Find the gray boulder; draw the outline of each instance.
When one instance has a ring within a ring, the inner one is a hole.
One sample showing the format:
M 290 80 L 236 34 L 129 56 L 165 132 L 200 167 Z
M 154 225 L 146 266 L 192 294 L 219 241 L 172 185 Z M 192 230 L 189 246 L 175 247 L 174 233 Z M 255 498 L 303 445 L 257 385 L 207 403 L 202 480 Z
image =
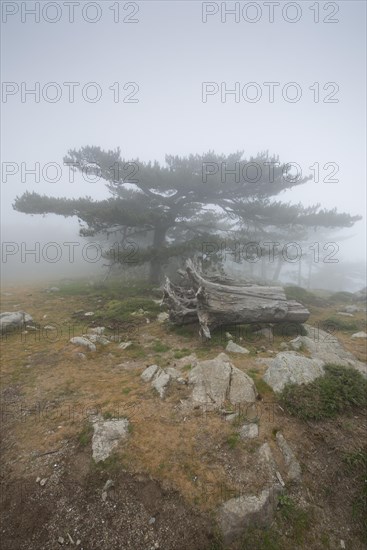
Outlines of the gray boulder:
M 95 344 L 88 339 L 84 337 L 74 337 L 70 339 L 70 343 L 80 346 L 84 347 L 89 350 L 89 351 L 94 352 L 96 351 L 96 347 Z
M 227 352 L 244 354 L 248 354 L 249 352 L 246 348 L 242 348 L 244 347 L 238 345 L 231 340 L 227 343 L 226 350 Z
M 158 392 L 162 399 L 164 397 L 171 378 L 179 378 L 180 374 L 179 372 L 172 368 L 164 370 L 156 365 L 151 365 L 145 369 L 141 375 L 141 379 L 145 382 L 150 382 L 152 387 Z
M 283 436 L 280 432 L 276 432 L 276 441 L 280 450 L 283 455 L 285 463 L 288 469 L 288 480 L 296 482 L 300 481 L 301 475 L 301 467 L 292 450 Z
M 87 335 L 83 335 L 83 337 L 87 338 L 87 339 L 96 344 L 100 344 L 104 346 L 105 346 L 111 343 L 110 342 L 107 338 L 102 335 L 98 334 L 92 334 L 94 333 Z
M 254 402 L 256 398 L 257 392 L 253 380 L 244 373 L 232 365 L 229 358 L 226 354 L 220 353 L 215 359 L 198 362 L 197 366 L 192 369 L 189 374 L 189 384 L 193 385 L 191 400 L 194 406 L 199 406 L 214 410 L 221 407 L 227 399 L 233 404 Z
M 162 372 L 160 368 L 156 365 L 151 365 L 145 369 L 141 375 L 141 379 L 145 382 L 150 382 L 157 374 Z
M 258 424 L 254 423 L 245 423 L 241 428 L 239 432 L 240 438 L 243 439 L 250 439 L 258 437 L 259 431 Z
M 359 331 L 361 332 L 356 333 L 351 336 L 351 338 L 367 338 L 367 333 L 363 331 Z
M 293 383 L 298 384 L 309 383 L 318 377 L 324 375 L 323 361 L 319 359 L 307 358 L 293 351 L 278 353 L 274 359 L 260 360 L 270 365 L 263 377 L 264 381 L 276 392 L 281 392 L 284 388 L 286 384 Z
M 171 376 L 167 373 L 163 371 L 157 376 L 153 379 L 152 383 L 152 387 L 158 392 L 160 397 L 163 398 L 165 395 L 166 390 L 171 379 Z
M 30 315 L 23 311 L 18 311 L 14 312 L 4 312 L 0 314 L 0 328 L 1 332 L 7 331 L 10 329 L 16 328 L 25 327 L 27 323 L 33 323 L 33 319 Z
M 93 424 L 94 434 L 92 440 L 93 459 L 97 462 L 105 460 L 109 457 L 113 449 L 117 447 L 120 441 L 127 438 L 128 434 L 129 421 L 126 419 L 115 419 L 104 421 L 99 417 L 93 420 Z
M 320 359 L 326 364 L 334 364 L 346 367 L 353 367 L 367 377 L 367 365 L 357 360 L 355 356 L 350 352 L 345 350 L 335 335 L 315 327 L 305 324 L 304 327 L 308 335 L 304 336 L 300 336 L 290 342 L 291 343 L 298 345 L 299 341 L 311 355 L 315 359 Z
M 220 508 L 218 514 L 218 521 L 223 534 L 225 544 L 230 544 L 233 540 L 242 535 L 246 528 L 253 525 L 264 527 L 269 526 L 272 521 L 274 512 L 278 502 L 278 496 L 282 490 L 280 485 L 274 485 L 274 486 L 263 490 L 259 495 L 245 495 L 231 499 L 223 503 Z
M 344 309 L 343 311 L 350 314 L 356 313 L 363 310 L 360 306 L 354 305 L 347 305 Z

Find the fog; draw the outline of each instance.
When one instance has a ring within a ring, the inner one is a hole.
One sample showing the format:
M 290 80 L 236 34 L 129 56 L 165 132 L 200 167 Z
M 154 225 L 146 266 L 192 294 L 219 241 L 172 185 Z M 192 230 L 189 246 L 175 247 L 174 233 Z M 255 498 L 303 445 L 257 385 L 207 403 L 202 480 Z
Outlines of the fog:
M 298 265 L 286 265 L 280 276 L 280 282 L 337 290 L 357 290 L 364 286 L 366 239 L 366 141 L 365 2 L 337 2 L 338 13 L 334 15 L 324 4 L 317 16 L 312 2 L 298 2 L 284 12 L 284 1 L 271 15 L 265 2 L 256 2 L 244 12 L 245 2 L 121 2 L 118 15 L 113 2 L 79 2 L 71 21 L 70 11 L 65 2 L 51 3 L 59 5 L 35 16 L 23 9 L 35 10 L 35 2 L 3 2 L 2 47 L 2 180 L 1 193 L 2 275 L 4 284 L 57 280 L 64 277 L 106 277 L 106 261 L 84 247 L 93 240 L 80 237 L 78 219 L 51 214 L 31 216 L 14 210 L 12 206 L 16 197 L 28 190 L 54 197 L 79 198 L 87 195 L 96 200 L 110 197 L 103 180 L 72 173 L 62 162 L 68 150 L 94 144 L 108 151 L 120 146 L 122 158 L 164 162 L 166 154 L 183 156 L 211 151 L 228 155 L 241 149 L 247 159 L 266 149 L 272 155 L 279 155 L 281 163 L 297 163 L 304 176 L 312 174 L 315 179 L 279 195 L 276 200 L 307 206 L 319 203 L 326 208 L 363 216 L 352 228 L 314 232 L 308 245 L 335 243 L 337 262 L 327 265 L 313 265 L 310 280 L 306 261 L 301 274 Z M 261 269 L 242 262 L 228 266 L 233 273 L 261 278 Z M 75 257 L 70 258 L 70 243 L 75 243 Z M 121 272 L 126 276 L 133 271 L 125 266 Z M 235 14 L 223 12 L 223 3 Z M 74 83 L 72 101 L 70 83 Z

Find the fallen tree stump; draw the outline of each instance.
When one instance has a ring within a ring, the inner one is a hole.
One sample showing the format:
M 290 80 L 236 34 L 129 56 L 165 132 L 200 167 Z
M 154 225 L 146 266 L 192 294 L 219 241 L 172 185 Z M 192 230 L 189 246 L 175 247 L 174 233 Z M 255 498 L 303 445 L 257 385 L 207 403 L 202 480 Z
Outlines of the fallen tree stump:
M 211 339 L 210 331 L 220 326 L 226 326 L 251 323 L 282 323 L 286 322 L 305 323 L 309 317 L 310 313 L 303 305 L 293 300 L 287 300 L 284 290 L 280 287 L 275 287 L 244 284 L 230 285 L 214 282 L 203 277 L 194 266 L 192 261 L 188 259 L 186 269 L 192 288 L 183 288 L 173 284 L 166 278 L 163 301 L 168 305 L 170 321 L 177 325 L 181 325 L 199 322 L 201 335 L 207 339 Z

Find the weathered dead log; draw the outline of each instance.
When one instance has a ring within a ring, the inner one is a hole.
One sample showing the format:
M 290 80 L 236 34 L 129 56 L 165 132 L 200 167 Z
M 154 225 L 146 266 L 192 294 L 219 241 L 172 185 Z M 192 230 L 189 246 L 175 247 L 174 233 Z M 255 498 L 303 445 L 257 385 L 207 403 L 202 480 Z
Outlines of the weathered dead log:
M 214 283 L 203 278 L 194 267 L 192 261 L 188 260 L 187 265 L 187 272 L 192 282 L 193 287 L 196 291 L 197 305 L 197 313 L 203 337 L 210 338 L 210 330 L 223 325 L 228 325 L 252 323 L 306 322 L 310 314 L 309 311 L 300 304 L 294 301 L 288 301 L 282 288 L 256 285 L 248 286 L 231 286 Z
M 190 324 L 198 321 L 197 310 L 197 299 L 194 290 L 191 289 L 187 290 L 174 285 L 167 276 L 163 290 L 163 302 L 169 307 L 169 320 L 173 323 L 179 325 Z
M 170 321 L 178 325 L 189 324 L 199 322 L 201 329 L 201 334 L 206 338 L 210 338 L 210 330 L 223 326 L 251 323 L 302 323 L 308 320 L 309 311 L 301 304 L 293 300 L 287 300 L 284 290 L 280 287 L 275 287 L 256 285 L 249 285 L 248 283 L 231 285 L 214 282 L 203 277 L 195 267 L 192 261 L 188 260 L 186 269 L 192 288 L 183 288 L 173 284 L 167 277 L 164 289 L 164 303 L 168 304 Z

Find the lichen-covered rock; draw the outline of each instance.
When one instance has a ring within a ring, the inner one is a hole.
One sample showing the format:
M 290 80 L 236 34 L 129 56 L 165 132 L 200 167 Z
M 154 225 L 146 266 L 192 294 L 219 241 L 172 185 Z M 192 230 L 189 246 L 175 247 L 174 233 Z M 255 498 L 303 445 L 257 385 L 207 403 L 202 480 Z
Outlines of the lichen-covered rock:
M 154 378 L 152 382 L 152 386 L 159 394 L 161 398 L 163 398 L 165 394 L 166 390 L 171 379 L 171 376 L 167 373 L 163 371 L 159 374 L 159 375 Z
M 84 337 L 74 337 L 69 340 L 72 344 L 84 347 L 89 350 L 89 351 L 94 352 L 96 351 L 96 347 L 95 344 L 88 339 Z
M 281 432 L 276 432 L 276 440 L 277 444 L 283 455 L 285 463 L 288 469 L 288 480 L 297 482 L 300 481 L 301 475 L 301 466 L 296 458 L 294 453 L 282 434 Z
M 94 434 L 92 440 L 92 449 L 95 462 L 99 462 L 107 459 L 110 455 L 113 449 L 118 445 L 121 440 L 126 439 L 128 435 L 129 421 L 126 419 L 115 419 L 104 421 L 99 417 L 93 420 L 93 424 Z
M 345 349 L 334 334 L 306 324 L 303 326 L 306 330 L 306 336 L 300 336 L 290 342 L 292 346 L 292 342 L 297 344 L 299 343 L 311 354 L 312 358 L 322 360 L 326 364 L 334 364 L 346 367 L 352 367 L 359 371 L 362 375 L 367 376 L 367 367 L 365 363 L 358 361 L 354 355 Z
M 193 385 L 191 400 L 194 406 L 200 406 L 207 409 L 213 409 L 220 408 L 224 403 L 227 400 L 234 404 L 245 403 L 250 403 L 255 401 L 257 393 L 253 380 L 244 373 L 232 365 L 229 358 L 226 354 L 220 353 L 215 359 L 198 362 L 197 366 L 192 369 L 189 374 L 189 384 Z
M 323 361 L 319 359 L 307 358 L 293 351 L 283 352 L 278 354 L 272 359 L 265 360 L 269 366 L 263 377 L 264 381 L 276 392 L 281 392 L 284 388 L 286 384 L 294 383 L 295 384 L 306 384 L 311 382 L 318 377 L 324 375 Z
M 226 350 L 227 352 L 244 354 L 248 354 L 249 352 L 248 350 L 230 340 L 227 345 L 226 348 Z
M 355 333 L 350 337 L 355 338 L 367 338 L 367 333 L 363 331 L 361 331 L 357 333 Z
M 258 424 L 254 423 L 245 423 L 241 428 L 239 432 L 241 439 L 250 439 L 258 437 L 259 431 Z
M 33 319 L 30 315 L 23 311 L 18 311 L 14 312 L 4 312 L 0 314 L 0 332 L 10 331 L 15 328 L 24 328 L 27 323 L 33 323 Z
M 162 372 L 158 365 L 151 365 L 145 369 L 141 375 L 141 379 L 145 382 L 150 382 L 156 375 L 161 373 Z
M 228 544 L 241 535 L 250 526 L 259 526 L 264 527 L 269 526 L 273 518 L 273 514 L 278 502 L 278 496 L 282 490 L 280 485 L 274 485 L 274 486 L 263 490 L 259 495 L 245 495 L 231 499 L 223 503 L 220 508 L 218 514 L 218 521 L 223 534 L 225 544 Z

